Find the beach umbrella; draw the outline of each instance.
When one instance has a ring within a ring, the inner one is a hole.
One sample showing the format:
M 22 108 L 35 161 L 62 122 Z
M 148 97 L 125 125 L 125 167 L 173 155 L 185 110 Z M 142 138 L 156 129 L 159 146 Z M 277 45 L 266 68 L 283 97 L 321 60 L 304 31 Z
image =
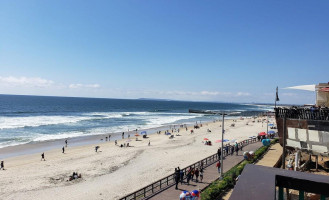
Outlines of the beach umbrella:
M 139 134 L 135 134 L 135 136 L 139 136 Z
M 262 132 L 258 134 L 261 136 L 268 135 L 264 132 Z
M 143 131 L 139 134 L 143 134 L 141 135 L 146 134 L 148 133 L 145 131 Z
M 270 123 L 272 124 L 268 124 L 268 126 L 274 126 L 274 124 Z
M 272 130 L 271 130 L 267 132 L 270 134 L 274 134 L 276 132 Z
M 233 140 L 229 141 L 233 143 L 237 141 L 236 139 L 232 139 Z
M 210 139 L 206 138 L 202 139 L 205 140 L 206 140 L 206 141 Z
M 218 143 L 223 141 L 222 140 L 217 140 L 214 142 Z M 229 140 L 228 139 L 224 139 L 223 142 L 228 142 Z

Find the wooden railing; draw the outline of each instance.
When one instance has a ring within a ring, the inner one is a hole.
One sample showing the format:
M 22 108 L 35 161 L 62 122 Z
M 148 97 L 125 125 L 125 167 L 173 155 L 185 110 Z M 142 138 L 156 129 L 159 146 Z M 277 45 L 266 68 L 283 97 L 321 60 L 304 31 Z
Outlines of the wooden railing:
M 175 180 L 174 173 L 157 181 L 145 187 L 125 196 L 125 197 L 120 198 L 120 200 L 141 200 L 146 199 L 154 195 L 155 194 L 160 192 L 167 188 L 172 186 L 175 184 Z M 217 153 L 208 157 L 197 162 L 182 169 L 184 173 L 184 178 L 182 179 L 186 179 L 186 174 L 190 167 L 195 168 L 200 168 L 202 162 L 203 164 L 203 168 L 205 168 L 209 166 L 218 161 L 218 157 Z M 257 138 L 251 138 L 238 143 L 239 147 L 243 144 L 243 147 L 251 143 L 257 142 Z M 230 150 L 226 155 L 226 152 L 223 148 L 222 152 L 222 156 L 226 157 L 226 156 L 230 154 Z
M 282 108 L 278 107 L 280 108 L 275 108 L 275 114 L 277 118 L 284 118 L 282 117 L 286 116 L 286 118 L 298 119 L 317 120 L 329 120 L 329 108 L 308 108 L 298 107 L 286 108 Z

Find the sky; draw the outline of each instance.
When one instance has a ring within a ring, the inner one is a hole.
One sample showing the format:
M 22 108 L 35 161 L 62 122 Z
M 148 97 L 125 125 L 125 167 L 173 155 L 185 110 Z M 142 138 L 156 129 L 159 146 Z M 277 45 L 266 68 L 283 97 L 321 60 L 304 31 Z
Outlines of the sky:
M 315 102 L 315 92 L 283 89 L 291 86 L 324 83 L 329 82 L 329 0 L 310 1 L 302 0 L 252 0 L 207 0 L 203 1 L 195 0 L 99 0 L 95 1 L 69 0 L 0 0 L 0 94 L 13 94 L 59 96 L 117 98 L 129 99 L 142 98 L 152 98 L 195 101 L 251 103 L 274 103 L 276 86 L 279 86 L 279 96 L 281 104 L 307 104 Z

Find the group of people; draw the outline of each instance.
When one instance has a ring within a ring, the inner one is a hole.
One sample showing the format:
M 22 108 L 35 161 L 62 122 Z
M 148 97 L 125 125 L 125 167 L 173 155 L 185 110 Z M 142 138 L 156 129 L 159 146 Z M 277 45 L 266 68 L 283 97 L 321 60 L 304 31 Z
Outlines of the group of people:
M 258 141 L 262 141 L 264 139 L 273 139 L 275 135 L 274 133 L 270 133 L 272 134 L 262 135 L 258 135 L 257 138 Z
M 83 175 L 76 173 L 78 172 L 73 172 L 73 175 L 69 177 L 69 181 L 71 181 L 75 179 L 81 178 L 82 176 Z
M 175 181 L 175 189 L 178 189 L 178 185 L 180 181 L 181 185 L 183 184 L 184 174 L 186 177 L 186 182 L 189 186 L 189 184 L 191 180 L 193 181 L 195 175 L 195 182 L 198 182 L 200 176 L 200 180 L 202 183 L 204 171 L 203 166 L 203 165 L 202 161 L 199 167 L 200 167 L 200 169 L 198 168 L 191 167 L 184 173 L 185 172 L 178 167 L 176 168 L 175 169 L 174 177 Z
M 239 153 L 237 152 L 242 151 L 243 147 L 243 146 L 241 143 L 240 146 L 237 142 L 233 145 L 227 144 L 225 147 L 226 156 L 227 154 L 228 156 L 230 152 L 231 157 L 234 153 L 235 152 L 237 156 L 238 154 Z

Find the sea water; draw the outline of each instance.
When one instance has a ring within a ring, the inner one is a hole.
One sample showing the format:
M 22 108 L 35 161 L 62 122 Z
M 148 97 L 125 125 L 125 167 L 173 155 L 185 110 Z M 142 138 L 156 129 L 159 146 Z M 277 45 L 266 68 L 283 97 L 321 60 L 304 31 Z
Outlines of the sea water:
M 229 112 L 235 112 L 234 117 L 256 115 L 265 111 L 272 110 L 273 107 L 269 105 L 261 105 L 226 103 L 192 102 L 180 101 L 158 100 L 140 100 L 118 99 L 90 98 L 56 97 L 33 96 L 13 95 L 0 95 L 0 148 L 34 142 L 44 141 L 94 135 L 107 134 L 118 134 L 136 129 L 143 130 L 172 125 L 190 124 L 200 122 L 211 121 L 221 119 L 220 115 L 212 115 L 189 113 L 187 109 L 208 110 L 213 110 Z

